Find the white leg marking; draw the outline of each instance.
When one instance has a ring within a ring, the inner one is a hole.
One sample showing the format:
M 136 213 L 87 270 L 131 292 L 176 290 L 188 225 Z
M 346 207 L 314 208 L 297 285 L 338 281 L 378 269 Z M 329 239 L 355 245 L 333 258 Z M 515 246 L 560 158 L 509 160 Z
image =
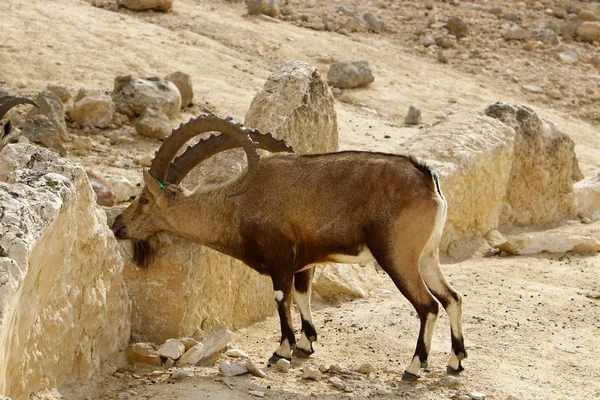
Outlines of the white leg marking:
M 310 300 L 311 292 L 309 291 L 305 293 L 294 291 L 293 295 L 294 299 L 300 310 L 302 318 L 308 322 L 312 325 L 312 313 L 311 309 Z M 302 331 L 300 339 L 297 343 L 297 347 L 306 351 L 310 352 L 312 348 L 311 342 L 306 335 L 304 331 Z
M 274 292 L 274 297 L 277 302 L 281 302 L 283 299 L 284 294 L 283 291 L 279 290 Z
M 305 332 L 303 330 L 300 338 L 297 342 L 297 347 L 309 353 L 311 352 L 312 346 L 311 342 L 306 336 Z
M 406 367 L 406 372 L 407 372 L 418 377 L 419 375 L 420 377 L 421 362 L 418 356 L 414 356 L 411 362 L 407 368 Z
M 455 354 L 453 350 L 452 349 L 450 359 L 448 363 L 448 367 L 449 367 L 455 371 L 458 371 L 460 363 L 460 361 L 456 355 Z
M 280 346 L 279 347 L 275 353 L 281 357 L 283 357 L 289 359 L 291 359 L 292 355 L 291 346 L 288 340 L 289 339 L 284 339 Z
M 424 336 L 425 347 L 428 355 L 430 353 L 433 333 L 434 331 L 434 327 L 437 319 L 437 315 L 435 314 L 429 314 L 425 325 Z

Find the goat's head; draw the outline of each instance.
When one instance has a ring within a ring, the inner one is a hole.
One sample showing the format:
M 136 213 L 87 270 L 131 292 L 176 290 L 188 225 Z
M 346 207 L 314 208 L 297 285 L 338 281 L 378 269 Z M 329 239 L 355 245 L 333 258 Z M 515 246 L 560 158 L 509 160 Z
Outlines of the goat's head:
M 28 98 L 11 96 L 4 96 L 0 98 L 0 121 L 9 110 L 15 106 L 21 104 L 30 104 L 38 107 L 36 103 Z M 0 124 L 0 149 L 3 148 L 10 133 L 11 133 L 12 127 L 11 121 L 7 120 L 6 122 Z
M 242 195 L 248 188 L 255 174 L 260 158 L 256 148 L 264 149 L 273 152 L 293 152 L 292 148 L 286 145 L 283 140 L 276 140 L 270 133 L 262 134 L 257 130 L 245 128 L 242 124 L 235 123 L 229 118 L 222 119 L 212 114 L 199 116 L 180 126 L 165 140 L 155 155 L 149 171 L 144 171 L 144 180 L 145 186 L 141 193 L 122 214 L 117 217 L 112 228 L 117 238 L 124 239 L 132 239 L 134 244 L 134 261 L 141 266 L 148 266 L 152 261 L 154 250 L 149 241 L 153 235 L 166 230 L 169 208 L 185 196 L 187 191 L 179 185 L 185 176 L 198 164 L 217 153 L 235 148 L 242 147 L 247 155 L 248 169 L 235 191 L 228 196 L 232 197 Z M 220 135 L 212 135 L 187 148 L 181 155 L 175 157 L 184 144 L 196 136 L 208 132 L 220 132 Z

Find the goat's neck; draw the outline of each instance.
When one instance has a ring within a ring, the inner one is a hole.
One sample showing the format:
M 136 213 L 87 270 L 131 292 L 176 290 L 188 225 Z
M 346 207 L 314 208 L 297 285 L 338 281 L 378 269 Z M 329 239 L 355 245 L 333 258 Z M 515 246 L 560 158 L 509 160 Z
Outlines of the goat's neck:
M 167 219 L 170 232 L 234 257 L 241 257 L 238 253 L 242 247 L 241 239 L 233 219 L 237 202 L 227 196 L 231 192 L 231 188 L 223 187 L 207 191 L 197 191 L 189 193 L 169 208 Z

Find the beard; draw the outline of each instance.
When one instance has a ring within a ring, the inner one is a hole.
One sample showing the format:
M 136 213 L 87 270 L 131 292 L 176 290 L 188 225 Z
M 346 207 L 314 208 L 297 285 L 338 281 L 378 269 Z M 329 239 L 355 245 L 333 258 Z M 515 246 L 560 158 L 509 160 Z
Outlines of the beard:
M 156 247 L 148 240 L 144 240 L 132 239 L 133 249 L 133 260 L 135 264 L 142 268 L 148 268 L 155 258 L 156 254 Z

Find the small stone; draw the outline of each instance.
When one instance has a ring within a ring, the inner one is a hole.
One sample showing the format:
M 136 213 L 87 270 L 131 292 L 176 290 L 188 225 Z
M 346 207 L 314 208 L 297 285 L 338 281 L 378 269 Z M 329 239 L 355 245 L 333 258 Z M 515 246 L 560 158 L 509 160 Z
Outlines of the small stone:
M 469 392 L 469 397 L 473 400 L 484 400 L 485 398 L 485 394 L 478 392 L 471 392 L 470 394 Z
M 176 360 L 180 358 L 183 354 L 185 350 L 185 346 L 177 339 L 168 339 L 164 344 L 159 347 L 158 352 L 159 355 L 164 358 L 170 358 Z
M 183 355 L 179 361 L 180 365 L 191 364 L 196 364 L 204 359 L 208 358 L 225 348 L 231 336 L 231 332 L 224 327 L 223 325 L 219 324 L 212 329 L 208 336 L 203 342 L 198 344 L 191 348 Z
M 366 86 L 375 80 L 373 74 L 366 61 L 336 61 L 331 65 L 327 75 L 329 85 L 343 89 L 348 88 L 353 88 Z
M 174 366 L 175 362 L 176 361 L 171 358 L 168 358 L 165 362 L 165 366 L 168 368 L 172 368 Z
M 507 396 L 505 400 L 520 400 L 519 398 L 511 395 Z
M 262 398 L 265 397 L 265 392 L 259 391 L 249 391 L 248 393 L 253 396 Z
M 112 188 L 115 194 L 117 202 L 129 201 L 133 197 L 137 196 L 141 189 L 137 187 L 131 183 L 128 179 L 124 177 L 117 176 L 115 177 L 110 177 L 106 179 Z
M 150 344 L 144 343 L 137 343 L 129 346 L 126 350 L 126 356 L 127 360 L 131 363 L 142 363 L 159 366 L 161 365 L 161 360 L 158 354 Z
M 411 105 L 405 118 L 404 123 L 407 125 L 417 125 L 421 123 L 421 110 Z
M 542 87 L 534 85 L 522 85 L 521 87 L 524 91 L 539 94 L 544 93 L 544 89 Z
M 91 89 L 85 88 L 80 88 L 74 100 L 75 103 L 86 97 L 94 95 Z
M 338 373 L 344 370 L 343 367 L 338 364 L 333 364 L 327 369 L 330 371 L 336 373 Z
M 107 128 L 112 121 L 115 108 L 113 101 L 109 96 L 88 96 L 76 102 L 69 112 L 72 120 L 83 127 L 88 127 Z
M 165 12 L 171 10 L 173 2 L 173 0 L 119 0 L 118 2 L 120 6 L 124 7 L 133 11 L 147 11 L 151 10 L 156 11 L 161 11 Z
M 447 375 L 446 378 L 446 383 L 449 388 L 456 389 L 460 388 L 460 387 L 462 384 L 461 379 L 457 377 L 449 375 Z
M 365 12 L 362 17 L 363 20 L 367 27 L 369 31 L 375 32 L 379 32 L 383 31 L 384 27 L 384 22 L 382 18 L 375 14 L 370 12 Z
M 264 378 L 266 377 L 266 374 L 261 370 L 257 367 L 251 359 L 247 359 L 245 363 L 246 368 L 247 368 L 249 373 L 255 377 Z
M 279 1 L 277 0 L 246 0 L 247 9 L 248 15 L 258 15 L 263 14 L 272 17 L 276 17 L 280 14 Z
M 506 40 L 524 40 L 528 38 L 530 33 L 526 30 L 520 27 L 515 27 L 508 30 L 503 33 L 503 38 Z
M 440 36 L 435 38 L 436 45 L 444 49 L 448 49 L 454 47 L 454 41 L 448 37 L 442 36 Z
M 546 95 L 549 97 L 557 100 L 562 98 L 562 93 L 557 89 L 550 89 L 546 91 Z
M 448 61 L 449 61 L 447 56 L 446 53 L 441 50 L 440 49 L 437 53 L 437 58 L 438 62 L 443 63 L 448 63 Z
M 71 94 L 69 90 L 64 86 L 60 85 L 61 84 L 51 83 L 53 84 L 48 84 L 46 90 L 47 90 L 55 94 L 61 101 L 66 102 L 71 98 Z
M 356 383 L 352 381 L 350 381 L 345 383 L 344 392 L 349 393 L 351 393 L 355 391 L 356 389 Z
M 186 107 L 194 104 L 193 100 L 194 94 L 191 76 L 187 74 L 179 71 L 166 75 L 165 80 L 169 81 L 175 84 L 179 91 L 181 95 L 182 100 L 181 107 Z
M 357 369 L 357 372 L 364 374 L 370 374 L 374 372 L 375 370 L 375 369 L 373 365 L 368 363 L 363 363 L 365 364 L 361 364 Z
M 120 400 L 126 400 L 131 398 L 132 397 L 130 393 L 126 392 L 122 392 L 124 393 L 119 393 L 118 398 Z
M 584 21 L 577 29 L 576 34 L 582 41 L 591 43 L 595 41 L 600 41 L 600 22 L 596 21 Z
M 535 39 L 545 43 L 556 45 L 560 43 L 560 40 L 556 32 L 550 29 L 535 29 L 531 31 L 531 36 Z
M 600 21 L 600 17 L 596 15 L 593 11 L 589 10 L 582 10 L 578 15 L 578 19 L 584 21 L 592 21 L 590 22 L 596 21 Z
M 182 379 L 187 377 L 190 376 L 190 372 L 187 370 L 179 368 L 176 368 L 171 371 L 170 379 Z
M 150 167 L 153 159 L 153 157 L 149 155 L 145 155 L 147 156 L 143 156 L 136 159 L 136 163 L 141 166 L 148 167 Z
M 419 44 L 425 47 L 436 45 L 436 40 L 434 36 L 430 35 L 423 35 L 425 36 L 421 36 L 419 40 Z
M 249 358 L 248 354 L 240 350 L 233 348 L 228 350 L 224 353 L 224 354 L 229 357 L 240 358 Z
M 310 365 L 305 365 L 307 366 L 304 366 L 302 372 L 303 370 L 302 378 L 305 379 L 309 380 L 320 381 L 322 377 L 322 374 L 317 367 Z
M 450 31 L 449 32 L 458 38 L 461 38 L 467 36 L 469 30 L 468 25 L 465 21 L 457 17 L 452 17 L 454 18 L 449 19 L 446 24 L 446 28 Z
M 137 133 L 143 136 L 156 139 L 163 139 L 171 134 L 172 128 L 168 117 L 163 113 L 159 111 L 147 108 L 141 115 L 136 122 L 135 127 Z
M 552 15 L 557 18 L 562 19 L 566 19 L 567 17 L 567 13 L 564 7 L 554 7 L 552 11 Z
M 219 370 L 220 374 L 226 377 L 236 376 L 245 374 L 249 372 L 248 368 L 243 363 L 231 362 L 227 361 L 219 364 Z
M 284 359 L 282 358 L 278 360 L 275 365 L 281 372 L 287 373 L 289 370 L 291 365 L 289 360 Z
M 521 13 L 517 12 L 508 12 L 501 15 L 501 18 L 504 19 L 514 22 L 519 23 L 523 21 L 523 17 Z
M 496 16 L 501 16 L 503 12 L 503 8 L 501 7 L 493 7 L 489 9 L 488 8 L 488 12 Z
M 319 369 L 322 373 L 326 373 L 328 370 L 328 368 L 324 365 L 320 364 L 322 365 L 319 365 L 318 369 L 319 367 Z
M 558 59 L 562 62 L 570 64 L 574 64 L 578 62 L 579 61 L 579 57 L 576 50 L 574 49 L 570 49 L 561 52 L 557 54 Z
M 330 377 L 328 381 L 335 387 L 340 390 L 344 390 L 345 388 L 345 384 L 343 380 L 341 378 L 337 377 Z

